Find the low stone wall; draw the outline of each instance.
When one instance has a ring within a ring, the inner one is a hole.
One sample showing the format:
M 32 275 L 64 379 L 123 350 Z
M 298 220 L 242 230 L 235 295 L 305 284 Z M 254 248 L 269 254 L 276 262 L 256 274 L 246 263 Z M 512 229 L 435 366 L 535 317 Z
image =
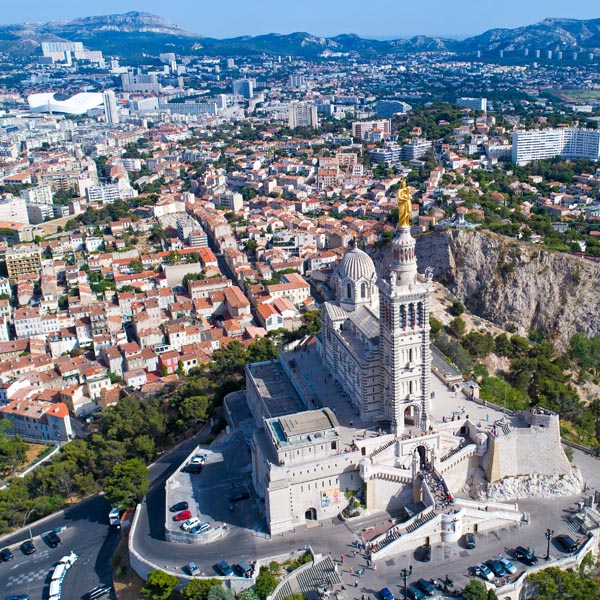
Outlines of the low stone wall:
M 158 569 L 176 577 L 179 581 L 179 585 L 180 589 L 185 587 L 192 579 L 219 579 L 236 594 L 254 585 L 256 578 L 223 577 L 215 575 L 199 577 L 192 577 L 180 571 L 175 571 L 146 559 L 137 550 L 134 543 L 136 531 L 141 510 L 141 505 L 137 505 L 129 534 L 128 542 L 129 558 L 131 567 L 142 579 L 146 580 L 149 572 Z
M 181 543 L 198 546 L 211 543 L 221 538 L 226 534 L 226 530 L 222 527 L 217 528 L 211 528 L 208 532 L 201 534 L 194 534 L 180 530 L 174 530 L 165 528 L 165 538 L 167 542 Z
M 487 589 L 494 589 L 499 600 L 519 600 L 526 585 L 526 580 L 528 575 L 542 570 L 549 567 L 557 567 L 563 570 L 571 568 L 578 568 L 585 556 L 591 552 L 596 558 L 598 555 L 598 547 L 600 540 L 600 528 L 590 532 L 588 540 L 575 555 L 568 556 L 560 560 L 547 562 L 543 561 L 539 561 L 538 565 L 530 568 L 525 572 L 514 582 L 500 588 L 495 588 L 492 584 L 486 583 Z

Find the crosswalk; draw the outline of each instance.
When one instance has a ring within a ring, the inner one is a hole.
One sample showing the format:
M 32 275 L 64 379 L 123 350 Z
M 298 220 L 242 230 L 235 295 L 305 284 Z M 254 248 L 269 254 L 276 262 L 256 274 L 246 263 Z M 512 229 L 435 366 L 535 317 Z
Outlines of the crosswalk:
M 44 568 L 36 571 L 31 571 L 14 576 L 10 576 L 7 580 L 6 587 L 9 588 L 13 586 L 25 583 L 31 583 L 35 581 L 44 580 L 48 575 L 48 569 Z

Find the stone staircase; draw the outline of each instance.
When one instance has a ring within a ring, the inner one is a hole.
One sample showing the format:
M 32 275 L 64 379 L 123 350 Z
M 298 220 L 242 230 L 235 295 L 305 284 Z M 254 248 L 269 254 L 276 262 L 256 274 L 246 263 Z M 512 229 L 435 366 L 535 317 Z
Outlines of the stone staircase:
M 428 511 L 424 511 L 417 520 L 410 523 L 406 529 L 406 533 L 411 533 L 426 523 L 435 518 L 437 514 L 434 509 Z
M 506 423 L 501 423 L 500 426 L 501 429 L 504 434 L 504 435 L 508 435 L 511 431 L 510 426 Z
M 390 440 L 384 444 L 378 447 L 374 450 L 367 456 L 370 458 L 372 458 L 379 454 L 391 446 L 396 442 L 396 439 L 391 439 L 393 440 Z
M 318 562 L 298 569 L 290 574 L 278 587 L 272 596 L 272 600 L 283 600 L 288 597 L 298 594 L 302 595 L 308 600 L 319 600 L 320 597 L 319 588 L 326 588 L 330 590 L 336 585 L 340 584 L 341 580 L 336 570 L 334 562 L 330 557 L 326 557 Z
M 330 557 L 326 558 L 315 564 L 310 568 L 299 573 L 297 577 L 297 581 L 300 592 L 307 600 L 317 600 L 320 596 L 318 588 L 323 587 L 330 589 L 334 586 L 341 583 L 340 578 Z
M 376 542 L 372 543 L 370 549 L 372 553 L 378 552 L 396 540 L 401 537 L 400 526 L 395 526 L 386 532 L 385 536 Z
M 463 440 L 459 445 L 454 447 L 444 455 L 440 458 L 440 462 L 443 462 L 447 460 L 462 450 L 467 444 L 466 440 Z
M 371 478 L 374 479 L 380 479 L 380 480 L 403 484 L 412 483 L 412 478 L 408 470 L 406 475 L 396 474 L 384 471 L 377 471 L 372 474 Z

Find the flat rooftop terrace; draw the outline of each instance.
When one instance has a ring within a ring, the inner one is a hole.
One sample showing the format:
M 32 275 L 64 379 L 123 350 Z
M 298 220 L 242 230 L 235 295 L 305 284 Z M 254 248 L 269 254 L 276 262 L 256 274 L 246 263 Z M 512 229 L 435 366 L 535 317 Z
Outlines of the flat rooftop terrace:
M 270 362 L 256 363 L 248 365 L 248 370 L 254 382 L 254 384 L 261 395 L 271 417 L 278 417 L 306 410 L 306 406 L 294 388 L 283 368 L 279 360 Z

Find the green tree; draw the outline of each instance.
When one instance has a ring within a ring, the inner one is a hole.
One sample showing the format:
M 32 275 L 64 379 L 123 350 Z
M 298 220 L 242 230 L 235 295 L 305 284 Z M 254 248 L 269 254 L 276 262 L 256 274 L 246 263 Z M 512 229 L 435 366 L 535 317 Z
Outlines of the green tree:
M 218 586 L 212 586 L 208 593 L 207 600 L 235 600 L 235 595 L 230 589 L 220 585 Z
M 130 261 L 129 266 L 133 273 L 140 273 L 144 270 L 144 266 L 141 260 L 137 259 L 133 259 L 135 260 Z
M 16 471 L 17 467 L 22 464 L 25 459 L 28 446 L 18 435 L 13 437 L 7 434 L 12 431 L 12 424 L 9 419 L 2 419 L 0 422 L 0 471 L 8 470 L 12 475 Z
M 463 588 L 463 594 L 462 596 L 463 600 L 487 600 L 488 596 L 487 589 L 484 584 L 480 581 L 475 579 L 471 579 L 469 583 Z
M 252 588 L 250 588 L 243 590 L 238 596 L 238 600 L 260 600 L 259 596 L 258 595 Z
M 528 350 L 530 345 L 527 339 L 522 336 L 518 335 L 513 335 L 510 340 L 513 348 L 513 356 L 517 355 L 521 355 L 525 354 Z
M 123 510 L 131 508 L 143 498 L 149 488 L 148 473 L 147 468 L 141 459 L 137 458 L 133 458 L 119 464 L 114 465 L 109 474 L 104 481 L 104 485 L 105 497 L 110 504 Z
M 429 317 L 430 328 L 430 332 L 431 336 L 435 338 L 440 332 L 441 331 L 443 327 L 443 323 L 431 315 Z
M 195 396 L 190 396 L 186 398 L 179 404 L 178 413 L 178 418 L 187 423 L 198 421 L 204 421 L 208 416 L 208 412 L 210 404 L 208 396 L 202 395 Z
M 153 570 L 148 573 L 147 581 L 141 589 L 141 594 L 154 600 L 165 600 L 169 599 L 179 583 L 178 578 L 163 571 L 159 570 Z
M 450 331 L 460 338 L 464 335 L 466 328 L 466 323 L 460 316 L 455 318 L 449 323 L 449 327 Z
M 269 569 L 261 566 L 260 572 L 256 579 L 254 589 L 258 596 L 263 600 L 273 592 L 277 586 L 277 581 L 274 575 L 269 570 Z
M 465 312 L 465 308 L 463 304 L 462 303 L 458 301 L 454 301 L 450 307 L 449 310 L 450 314 L 456 317 L 458 317 L 461 315 Z
M 494 347 L 495 353 L 501 356 L 505 356 L 510 357 L 513 353 L 513 346 L 510 340 L 506 334 L 502 333 L 497 336 L 494 341 Z
M 185 598 L 189 600 L 207 600 L 210 590 L 214 587 L 218 587 L 222 585 L 222 581 L 217 578 L 211 578 L 209 579 L 192 579 L 188 584 L 183 591 Z
M 476 332 L 470 332 L 462 338 L 462 343 L 465 348 L 473 357 L 484 358 L 494 351 L 495 344 L 493 336 L 489 333 L 483 334 Z
M 572 570 L 562 570 L 557 567 L 551 567 L 532 574 L 527 577 L 527 582 L 533 587 L 534 597 L 538 600 L 555 600 L 559 598 L 562 600 L 598 600 L 600 597 L 600 584 L 590 575 L 584 575 Z

